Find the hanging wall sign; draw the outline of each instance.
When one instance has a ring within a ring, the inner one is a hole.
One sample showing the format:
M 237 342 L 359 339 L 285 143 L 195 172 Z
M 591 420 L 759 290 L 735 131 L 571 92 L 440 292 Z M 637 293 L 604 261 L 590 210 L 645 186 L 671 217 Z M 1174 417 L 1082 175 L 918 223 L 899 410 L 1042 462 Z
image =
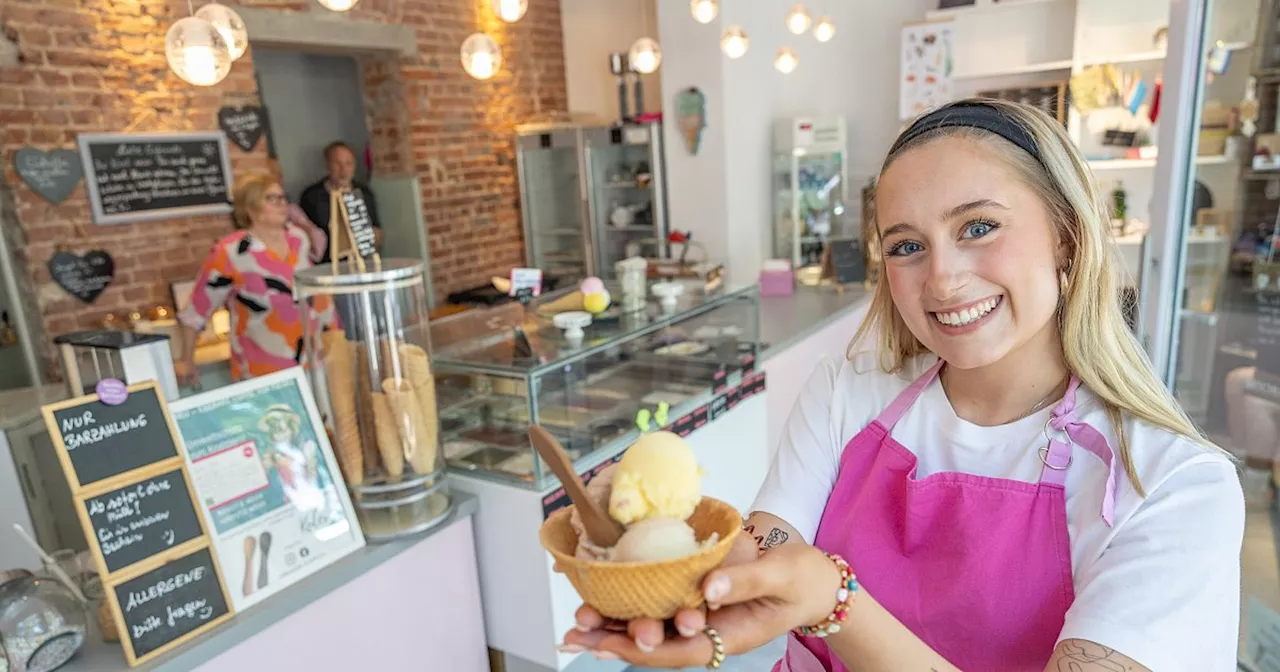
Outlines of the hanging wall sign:
M 904 120 L 913 118 L 951 101 L 954 97 L 952 79 L 952 46 L 954 29 L 950 22 L 932 22 L 903 26 L 901 40 L 900 81 L 900 118 Z
M 227 148 L 227 136 L 221 131 L 207 132 L 146 134 L 80 134 L 78 142 L 94 222 L 101 225 L 186 216 L 229 213 L 232 173 Z
M 706 126 L 706 97 L 697 87 L 692 87 L 677 93 L 676 100 L 678 123 L 688 151 L 694 156 L 698 153 L 702 134 Z
M 68 252 L 57 252 L 49 259 L 48 268 L 52 278 L 61 288 L 84 303 L 91 303 L 99 297 L 114 278 L 114 263 L 112 258 L 107 252 L 100 250 L 93 250 L 81 256 Z
M 243 150 L 247 152 L 253 149 L 264 135 L 267 127 L 264 108 L 257 106 L 231 107 L 221 107 L 218 113 L 219 126 L 226 134 L 230 140 Z
M 343 204 L 356 246 L 356 250 L 361 257 L 372 257 L 377 251 L 375 243 L 376 239 L 372 219 L 369 214 L 367 205 L 362 196 L 356 189 L 342 192 Z
M 59 204 L 66 200 L 79 182 L 82 176 L 82 169 L 79 156 L 74 149 L 58 149 L 46 151 L 29 147 L 22 147 L 15 152 L 14 161 L 16 172 L 25 184 L 50 203 Z
M 129 666 L 136 666 L 230 619 L 234 610 L 192 486 L 178 436 L 155 381 L 128 387 L 124 399 L 108 405 L 95 394 L 41 407 L 44 421 L 71 491 L 80 521 L 106 590 L 106 601 L 121 639 Z

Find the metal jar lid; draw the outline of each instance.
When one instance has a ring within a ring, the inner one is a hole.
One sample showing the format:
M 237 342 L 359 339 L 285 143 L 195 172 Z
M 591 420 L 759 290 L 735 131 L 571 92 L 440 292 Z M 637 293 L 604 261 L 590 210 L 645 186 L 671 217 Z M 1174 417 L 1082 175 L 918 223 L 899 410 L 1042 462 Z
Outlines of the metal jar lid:
M 14 581 L 35 577 L 31 571 L 24 569 L 11 569 L 9 570 L 0 571 L 0 588 Z
M 295 282 L 303 286 L 321 288 L 343 288 L 361 285 L 375 285 L 383 283 L 399 281 L 422 276 L 424 264 L 420 260 L 410 259 L 382 259 L 380 270 L 376 270 L 372 261 L 365 261 L 365 271 L 360 272 L 350 260 L 340 262 L 336 276 L 330 263 L 317 264 L 295 273 Z

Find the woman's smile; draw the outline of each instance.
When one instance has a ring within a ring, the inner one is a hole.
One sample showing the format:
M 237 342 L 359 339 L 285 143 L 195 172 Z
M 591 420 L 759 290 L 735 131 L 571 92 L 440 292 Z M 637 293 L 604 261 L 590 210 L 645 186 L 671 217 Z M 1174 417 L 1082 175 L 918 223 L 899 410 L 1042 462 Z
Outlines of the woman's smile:
M 944 333 L 954 335 L 968 333 L 977 329 L 988 321 L 1003 304 L 1003 295 L 998 295 L 948 309 L 944 311 L 935 311 L 930 313 L 936 323 L 935 327 Z

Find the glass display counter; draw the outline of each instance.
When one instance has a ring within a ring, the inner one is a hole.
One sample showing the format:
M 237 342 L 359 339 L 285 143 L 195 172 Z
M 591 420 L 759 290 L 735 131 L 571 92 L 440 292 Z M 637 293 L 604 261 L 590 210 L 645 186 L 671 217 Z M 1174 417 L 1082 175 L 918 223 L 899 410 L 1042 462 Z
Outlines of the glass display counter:
M 669 422 L 703 403 L 718 381 L 727 379 L 758 353 L 759 306 L 756 286 L 714 294 L 682 296 L 673 310 L 664 310 L 651 300 L 644 310 L 627 314 L 605 312 L 593 320 L 581 345 L 573 348 L 552 322 L 553 314 L 539 309 L 559 298 L 560 294 L 544 295 L 527 306 L 512 303 L 493 308 L 473 310 L 433 322 L 432 335 L 443 448 L 449 469 L 534 490 L 549 488 L 556 479 L 527 442 L 527 425 L 540 424 L 558 437 L 582 472 L 638 437 L 637 416 L 643 408 L 653 414 L 666 402 Z

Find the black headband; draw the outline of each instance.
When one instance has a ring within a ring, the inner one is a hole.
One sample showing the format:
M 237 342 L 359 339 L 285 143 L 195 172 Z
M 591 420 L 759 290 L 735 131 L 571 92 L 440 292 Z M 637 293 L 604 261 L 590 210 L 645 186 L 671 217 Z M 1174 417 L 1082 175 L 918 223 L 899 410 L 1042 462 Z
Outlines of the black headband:
M 909 128 L 900 135 L 890 150 L 890 157 L 908 143 L 928 132 L 945 127 L 965 127 L 981 129 L 995 134 L 1014 144 L 1032 156 L 1039 162 L 1043 163 L 1037 144 L 1033 136 L 1021 125 L 994 106 L 980 102 L 963 102 L 944 107 L 929 113 L 917 119 Z

